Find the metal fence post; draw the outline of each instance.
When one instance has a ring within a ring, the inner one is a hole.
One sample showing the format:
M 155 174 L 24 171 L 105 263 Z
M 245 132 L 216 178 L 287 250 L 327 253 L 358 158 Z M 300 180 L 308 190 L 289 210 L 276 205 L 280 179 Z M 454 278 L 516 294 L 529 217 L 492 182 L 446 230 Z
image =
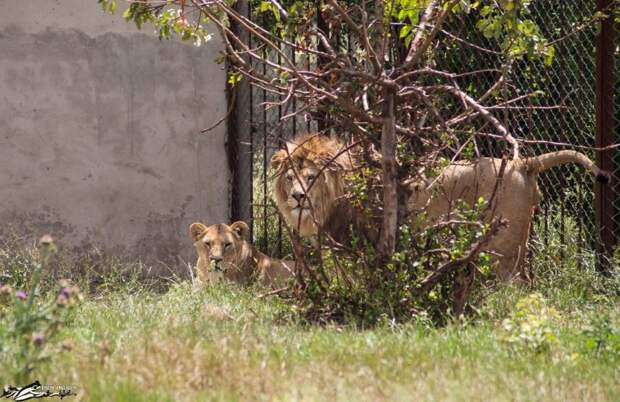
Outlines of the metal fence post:
M 232 177 L 230 211 L 231 220 L 243 220 L 250 226 L 252 238 L 253 218 L 252 208 L 253 198 L 253 189 L 252 185 L 253 175 L 253 120 L 252 116 L 253 108 L 252 89 L 248 79 L 244 78 L 233 87 L 227 84 L 231 109 L 228 120 L 228 141 L 227 139 L 229 165 Z M 235 8 L 244 15 L 250 16 L 250 6 L 248 0 L 240 0 L 235 3 Z M 250 44 L 251 39 L 246 30 L 236 27 L 233 22 L 232 29 L 245 43 Z M 247 55 L 247 62 L 252 62 Z
M 614 52 L 615 30 L 613 14 L 614 0 L 597 0 L 597 9 L 609 16 L 601 21 L 601 28 L 596 40 L 596 147 L 605 147 L 613 144 L 614 140 Z M 616 197 L 613 187 L 613 183 L 606 185 L 596 184 L 595 199 L 597 222 L 600 239 L 597 250 L 604 255 L 609 255 L 616 243 L 615 231 L 614 212 Z M 610 173 L 614 171 L 614 149 L 597 151 L 596 156 L 598 166 Z M 599 259 L 599 268 L 603 273 L 607 270 L 603 259 Z

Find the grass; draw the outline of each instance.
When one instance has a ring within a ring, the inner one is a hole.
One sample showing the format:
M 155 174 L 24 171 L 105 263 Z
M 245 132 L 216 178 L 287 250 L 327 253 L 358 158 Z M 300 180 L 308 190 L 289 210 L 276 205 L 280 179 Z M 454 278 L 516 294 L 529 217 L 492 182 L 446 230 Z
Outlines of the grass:
M 620 300 L 616 276 L 605 279 L 595 272 L 592 256 L 572 248 L 570 238 L 566 245 L 540 245 L 533 266 L 539 274 L 536 290 L 509 287 L 481 289 L 474 300 L 476 311 L 463 322 L 436 327 L 422 318 L 406 323 L 388 322 L 370 329 L 352 327 L 316 326 L 296 320 L 293 308 L 278 298 L 257 299 L 258 289 L 243 289 L 229 283 L 196 290 L 187 281 L 177 280 L 164 292 L 136 284 L 108 283 L 102 290 L 90 292 L 69 316 L 57 337 L 41 347 L 49 349 L 50 360 L 37 366 L 30 375 L 43 383 L 73 385 L 78 392 L 76 400 L 105 401 L 299 400 L 304 401 L 331 400 L 343 401 L 390 400 L 433 401 L 620 401 Z M 0 369 L 0 384 L 11 384 L 13 380 Z M 0 327 L 9 325 L 8 316 L 0 311 Z M 556 259 L 560 253 L 565 256 L 560 265 Z
M 276 300 L 257 300 L 253 292 L 226 285 L 195 291 L 186 283 L 180 283 L 161 296 L 145 293 L 108 295 L 104 299 L 84 301 L 62 336 L 73 346 L 39 371 L 39 378 L 50 384 L 76 384 L 83 400 L 185 400 L 377 400 L 516 401 L 617 400 L 620 396 L 619 350 L 588 350 L 589 336 L 586 331 L 591 321 L 602 314 L 608 314 L 615 329 L 620 328 L 620 317 L 615 306 L 597 306 L 582 312 L 574 322 L 568 314 L 558 324 L 558 340 L 543 351 L 515 348 L 502 340 L 501 317 L 475 319 L 471 322 L 436 329 L 421 322 L 364 329 L 309 326 L 280 318 L 289 308 Z M 519 292 L 503 290 L 501 298 L 517 298 Z M 493 309 L 494 300 L 488 300 L 486 308 Z

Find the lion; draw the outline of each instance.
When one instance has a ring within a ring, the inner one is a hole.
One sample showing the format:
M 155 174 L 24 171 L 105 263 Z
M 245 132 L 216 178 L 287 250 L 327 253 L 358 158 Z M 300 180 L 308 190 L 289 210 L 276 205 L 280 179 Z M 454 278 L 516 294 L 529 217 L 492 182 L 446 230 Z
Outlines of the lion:
M 540 192 L 537 181 L 539 174 L 554 167 L 569 163 L 576 163 L 593 173 L 597 181 L 604 183 L 609 182 L 609 175 L 601 170 L 584 154 L 571 150 L 563 150 L 515 160 L 505 160 L 498 158 L 484 157 L 474 161 L 457 161 L 446 167 L 437 179 L 419 181 L 411 185 L 412 194 L 409 200 L 410 211 L 415 215 L 425 212 L 428 223 L 433 223 L 450 212 L 457 200 L 461 200 L 471 207 L 482 197 L 486 201 L 493 201 L 488 206 L 484 217 L 486 221 L 493 216 L 505 219 L 507 224 L 493 236 L 483 250 L 495 255 L 495 274 L 502 281 L 516 280 L 530 282 L 532 279 L 526 270 L 525 258 L 527 250 L 527 244 L 534 212 L 540 200 Z
M 245 285 L 251 284 L 257 280 L 263 285 L 274 288 L 286 285 L 288 281 L 294 277 L 294 262 L 271 258 L 258 251 L 247 239 L 249 232 L 249 226 L 244 221 L 237 221 L 230 225 L 222 224 L 216 224 L 208 226 L 202 223 L 191 223 L 190 228 L 190 234 L 194 242 L 198 257 L 196 265 L 197 281 L 198 285 L 226 280 Z
M 344 198 L 348 190 L 345 172 L 351 171 L 355 164 L 352 155 L 340 141 L 328 137 L 310 134 L 299 137 L 287 143 L 285 149 L 277 151 L 272 157 L 271 164 L 276 173 L 273 185 L 273 197 L 278 209 L 289 226 L 295 229 L 301 237 L 308 238 L 317 234 L 320 229 L 328 233 L 336 240 L 342 240 L 351 221 L 357 221 L 357 215 Z
M 599 182 L 606 183 L 610 177 L 600 169 L 585 155 L 576 151 L 564 150 L 527 158 L 512 160 L 486 157 L 473 161 L 457 161 L 450 164 L 435 179 L 419 180 L 407 185 L 411 193 L 407 203 L 412 222 L 423 213 L 427 226 L 450 212 L 457 200 L 462 200 L 472 208 L 481 196 L 487 201 L 492 200 L 486 214 L 499 217 L 508 221 L 483 249 L 493 256 L 497 278 L 505 281 L 513 279 L 530 280 L 524 268 L 524 258 L 534 210 L 541 196 L 536 179 L 541 172 L 566 163 L 578 163 L 593 173 Z M 345 195 L 350 191 L 346 177 L 355 165 L 355 161 L 345 144 L 335 139 L 314 134 L 306 134 L 287 143 L 286 149 L 276 151 L 270 163 L 275 170 L 273 198 L 284 219 L 302 237 L 310 237 L 321 231 L 340 241 L 348 236 L 350 224 L 358 225 L 360 217 Z

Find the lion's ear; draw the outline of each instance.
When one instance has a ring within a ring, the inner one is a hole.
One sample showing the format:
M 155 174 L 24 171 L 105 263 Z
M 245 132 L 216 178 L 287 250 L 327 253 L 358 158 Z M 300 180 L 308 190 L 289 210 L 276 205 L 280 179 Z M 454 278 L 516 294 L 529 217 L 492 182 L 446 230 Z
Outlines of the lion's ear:
M 194 241 L 198 241 L 201 237 L 202 234 L 207 230 L 207 226 L 201 223 L 192 223 L 190 226 L 190 235 Z
M 282 165 L 282 163 L 286 160 L 287 156 L 288 156 L 286 151 L 284 150 L 280 150 L 276 152 L 272 155 L 271 162 L 271 166 L 275 171 L 279 170 Z
M 248 225 L 243 221 L 236 221 L 230 225 L 230 228 L 243 240 L 247 239 L 250 230 Z
M 300 146 L 301 145 L 296 142 L 292 141 L 286 141 L 285 146 L 286 144 L 286 150 L 288 151 L 288 155 L 292 155 Z

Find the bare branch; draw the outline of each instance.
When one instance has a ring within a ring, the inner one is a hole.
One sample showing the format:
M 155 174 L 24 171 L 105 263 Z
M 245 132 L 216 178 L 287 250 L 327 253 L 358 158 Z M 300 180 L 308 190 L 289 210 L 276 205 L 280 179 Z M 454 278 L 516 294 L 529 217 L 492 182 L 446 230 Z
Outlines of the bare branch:
M 510 143 L 513 149 L 512 159 L 517 160 L 519 157 L 519 147 L 517 142 L 515 139 L 498 119 L 493 116 L 485 107 L 481 105 L 466 93 L 455 87 L 447 85 L 439 85 L 426 88 L 430 91 L 439 90 L 448 92 L 462 99 L 485 119 L 495 127 L 498 132 L 502 135 L 503 139 Z

